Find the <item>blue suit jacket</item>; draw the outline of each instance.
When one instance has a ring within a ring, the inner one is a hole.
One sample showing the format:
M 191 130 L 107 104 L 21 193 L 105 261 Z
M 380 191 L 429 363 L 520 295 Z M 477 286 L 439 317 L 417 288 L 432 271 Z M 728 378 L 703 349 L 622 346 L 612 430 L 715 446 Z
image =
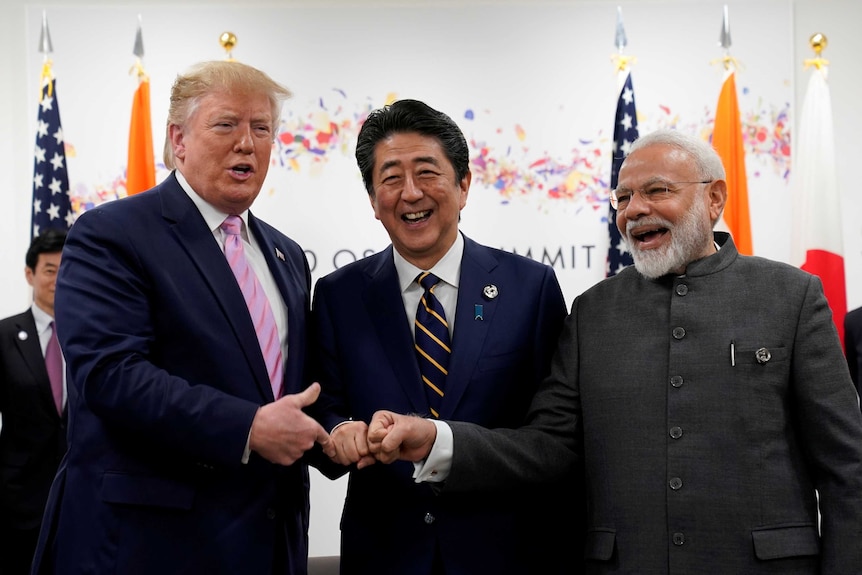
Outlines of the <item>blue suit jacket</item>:
M 305 573 L 307 556 L 308 476 L 305 465 L 276 466 L 253 454 L 247 465 L 240 462 L 257 407 L 273 400 L 265 366 L 243 296 L 219 246 L 196 207 L 172 176 L 152 190 L 84 212 L 72 228 L 65 246 L 56 291 L 57 329 L 69 370 L 69 449 L 52 488 L 33 572 L 150 574 L 159 573 L 271 574 L 274 547 L 287 548 L 290 575 Z M 306 316 L 309 307 L 310 273 L 300 246 L 250 214 L 249 227 L 258 241 L 288 309 L 289 349 L 285 365 L 285 393 L 295 393 L 305 386 Z
M 342 521 L 342 574 L 364 573 L 410 575 L 429 573 L 438 549 L 448 575 L 454 574 L 552 572 L 535 568 L 544 556 L 543 544 L 566 552 L 575 541 L 540 543 L 543 538 L 553 536 L 549 529 L 552 514 L 565 507 L 562 501 L 542 497 L 554 491 L 522 493 L 516 498 L 472 494 L 466 497 L 438 498 L 427 484 L 414 483 L 412 463 L 399 462 L 351 472 Z M 479 245 L 465 238 L 449 373 L 440 417 L 470 421 L 489 427 L 514 427 L 521 424 L 536 388 L 549 369 L 550 359 L 567 310 L 553 269 L 523 257 Z M 390 247 L 322 278 L 315 287 L 313 313 L 322 395 L 315 407 L 324 410 L 319 419 L 326 430 L 350 417 L 368 421 L 376 410 L 387 409 L 402 413 L 429 413 Z M 483 297 L 483 287 L 495 284 L 500 296 L 490 299 Z M 577 517 L 563 516 L 570 528 L 578 524 Z M 571 483 L 565 486 L 570 496 L 577 496 Z M 477 317 L 475 305 L 482 306 L 481 317 Z M 572 532 L 563 525 L 556 533 Z

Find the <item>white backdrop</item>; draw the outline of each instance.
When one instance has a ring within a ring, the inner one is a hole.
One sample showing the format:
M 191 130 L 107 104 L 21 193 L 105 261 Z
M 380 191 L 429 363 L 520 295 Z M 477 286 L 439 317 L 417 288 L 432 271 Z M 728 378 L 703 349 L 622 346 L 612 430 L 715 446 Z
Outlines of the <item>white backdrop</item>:
M 142 13 L 146 68 L 151 77 L 154 136 L 160 159 L 170 83 L 178 73 L 196 61 L 226 57 L 217 39 L 227 29 L 239 38 L 232 56 L 262 69 L 291 88 L 295 95 L 285 106 L 283 129 L 264 190 L 252 210 L 305 246 L 316 277 L 389 243 L 383 229 L 374 218 L 353 159 L 356 132 L 366 112 L 394 98 L 414 97 L 450 114 L 467 134 L 474 160 L 473 188 L 462 216 L 462 230 L 478 241 L 553 263 L 569 301 L 604 275 L 608 179 L 617 81 L 612 61 L 616 10 L 605 4 L 566 5 L 517 5 L 341 7 L 337 12 L 325 6 L 309 5 L 266 9 L 267 18 L 250 18 L 247 5 L 208 10 L 192 7 L 52 8 L 48 15 L 55 52 L 53 57 L 64 132 L 75 153 L 68 161 L 73 197 L 86 204 L 122 196 L 133 77 L 128 73 L 138 13 Z M 667 125 L 708 136 L 724 69 L 709 62 L 723 56 L 717 43 L 722 17 L 722 3 L 639 2 L 625 8 L 626 29 L 631 42 L 627 53 L 637 57 L 633 77 L 642 133 Z M 748 161 L 755 247 L 757 254 L 788 260 L 787 238 L 769 232 L 764 222 L 790 206 L 774 200 L 788 193 L 789 158 L 780 149 L 789 142 L 789 103 L 792 99 L 791 12 L 788 0 L 736 6 L 732 13 L 733 54 L 745 65 L 739 77 L 741 113 L 748 129 L 764 133 L 763 142 L 753 138 Z M 32 129 L 35 125 L 40 55 L 31 53 Z M 38 45 L 42 9 L 28 8 L 28 44 Z
M 128 74 L 138 13 L 143 17 L 146 68 L 152 79 L 154 141 L 160 158 L 169 87 L 176 74 L 198 60 L 224 58 L 217 36 L 228 29 L 237 35 L 236 59 L 260 67 L 296 93 L 285 106 L 283 132 L 264 190 L 251 210 L 299 241 L 308 252 L 316 278 L 359 255 L 383 248 L 389 241 L 371 211 L 352 156 L 356 133 L 364 113 L 394 98 L 416 97 L 450 114 L 462 126 L 477 160 L 470 197 L 462 216 L 462 230 L 478 241 L 541 259 L 548 252 L 569 300 L 603 276 L 607 244 L 605 222 L 610 143 L 617 85 L 612 62 L 616 6 L 610 2 L 415 3 L 309 3 L 214 5 L 138 2 L 119 6 L 66 3 L 47 7 L 64 132 L 73 152 L 68 161 L 73 194 L 79 201 L 102 201 L 122 194 L 130 105 L 136 80 Z M 787 262 L 791 229 L 775 222 L 788 222 L 790 109 L 802 57 L 794 55 L 792 0 L 731 3 L 732 54 L 744 65 L 737 78 L 743 120 L 754 135 L 747 158 L 755 253 Z M 638 57 L 632 72 L 642 134 L 663 125 L 708 135 L 723 72 L 710 62 L 722 56 L 718 43 L 723 2 L 622 2 L 630 46 L 625 53 Z M 338 553 L 338 518 L 345 484 L 314 476 L 311 555 Z M 36 52 L 43 5 L 25 6 L 27 59 L 27 134 L 34 135 L 41 56 Z M 298 138 L 310 142 L 309 148 L 295 144 Z

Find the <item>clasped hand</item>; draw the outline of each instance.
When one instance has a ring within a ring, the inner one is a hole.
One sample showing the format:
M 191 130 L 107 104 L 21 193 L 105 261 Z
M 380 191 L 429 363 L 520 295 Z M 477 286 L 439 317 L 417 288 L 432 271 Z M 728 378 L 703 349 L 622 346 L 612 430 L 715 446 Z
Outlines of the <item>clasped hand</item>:
M 330 434 L 330 439 L 323 447 L 324 452 L 335 462 L 344 465 L 356 464 L 357 468 L 361 469 L 377 462 L 390 463 L 397 460 L 420 461 L 427 457 L 436 439 L 436 426 L 429 420 L 416 416 L 398 414 L 390 411 L 381 410 L 374 414 L 369 425 L 362 421 L 349 421 L 337 426 Z

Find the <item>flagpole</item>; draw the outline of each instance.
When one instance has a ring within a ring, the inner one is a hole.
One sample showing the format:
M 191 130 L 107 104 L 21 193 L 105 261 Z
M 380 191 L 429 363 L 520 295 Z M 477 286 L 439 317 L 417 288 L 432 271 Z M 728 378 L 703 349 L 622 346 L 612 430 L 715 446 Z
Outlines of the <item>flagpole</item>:
M 630 66 L 635 61 L 635 57 L 623 55 L 628 42 L 622 19 L 622 9 L 618 5 L 615 38 L 617 53 L 610 57 L 616 68 L 619 89 L 614 122 L 614 135 L 611 159 L 610 191 L 617 187 L 619 170 L 630 146 L 638 136 L 637 118 Z M 632 256 L 616 224 L 616 211 L 608 204 L 607 224 L 609 243 L 606 261 L 606 276 L 611 277 L 633 262 Z
M 133 195 L 149 189 L 155 186 L 155 167 L 150 106 L 150 89 L 149 78 L 143 65 L 144 49 L 142 33 L 142 19 L 139 13 L 137 27 L 133 50 L 135 62 L 131 69 L 129 74 L 136 74 L 138 83 L 133 99 L 129 133 L 126 179 L 126 195 Z
M 724 76 L 716 108 L 712 139 L 712 145 L 721 158 L 726 172 L 727 198 L 719 227 L 729 230 L 739 254 L 752 255 L 754 251 L 751 227 L 744 140 L 737 97 L 736 72 L 740 63 L 730 55 L 731 39 L 728 8 L 725 4 L 719 43 L 723 51 L 723 57 L 710 63 L 722 62 L 724 69 Z
M 835 148 L 831 100 L 828 82 L 828 61 L 821 56 L 827 44 L 826 36 L 818 33 L 810 37 L 809 42 L 815 53 L 815 58 L 803 60 L 804 68 L 813 67 L 801 111 L 797 137 L 794 143 L 792 180 L 793 200 L 791 254 L 792 264 L 819 277 L 840 339 L 844 346 L 844 318 L 847 312 L 847 299 L 842 224 L 841 195 L 838 187 L 835 160 Z
M 61 124 L 53 66 L 50 56 L 53 50 L 48 24 L 46 11 L 43 10 L 41 30 L 38 49 L 43 56 L 42 68 L 40 78 L 36 141 L 35 140 L 31 217 L 31 239 L 49 229 L 69 230 L 74 220 L 70 197 L 64 135 Z

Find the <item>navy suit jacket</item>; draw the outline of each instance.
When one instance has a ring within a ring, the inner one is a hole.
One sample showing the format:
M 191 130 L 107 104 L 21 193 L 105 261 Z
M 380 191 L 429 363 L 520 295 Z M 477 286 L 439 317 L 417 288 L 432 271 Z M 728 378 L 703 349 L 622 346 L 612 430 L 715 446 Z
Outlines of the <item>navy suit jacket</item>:
M 159 573 L 272 574 L 273 548 L 286 548 L 290 575 L 307 572 L 308 474 L 304 463 L 286 467 L 271 464 L 253 453 L 247 465 L 241 462 L 253 418 L 260 405 L 273 401 L 264 361 L 242 293 L 219 246 L 203 217 L 172 175 L 152 190 L 89 210 L 72 226 L 64 250 L 56 290 L 57 325 L 69 372 L 69 449 L 52 488 L 33 572 L 152 574 Z M 306 323 L 310 300 L 310 271 L 300 246 L 249 213 L 249 227 L 258 242 L 288 310 L 289 336 L 284 385 L 286 395 L 305 388 Z
M 399 462 L 351 471 L 342 521 L 342 574 L 430 574 L 435 554 L 439 550 L 447 575 L 484 573 L 515 574 L 550 571 L 535 569 L 546 556 L 544 545 L 566 553 L 576 541 L 557 542 L 555 535 L 573 532 L 579 518 L 565 515 L 549 530 L 554 513 L 565 507 L 561 500 L 547 497 L 554 489 L 522 493 L 516 498 L 475 495 L 460 498 L 440 499 L 427 484 L 414 483 L 411 463 Z M 465 237 L 449 372 L 440 417 L 472 421 L 488 427 L 514 427 L 521 424 L 536 388 L 549 369 L 550 359 L 567 310 L 553 268 L 522 257 L 480 245 Z M 324 391 L 316 404 L 323 427 L 329 430 L 346 418 L 368 421 L 376 410 L 385 409 L 401 413 L 430 413 L 423 387 L 391 248 L 330 273 L 316 283 L 313 308 L 316 350 L 320 352 L 317 375 Z M 496 285 L 500 295 L 490 299 L 483 296 L 484 286 Z M 571 482 L 564 487 L 569 498 L 580 497 Z
M 36 529 L 40 523 L 50 487 L 66 446 L 66 419 L 57 413 L 32 310 L 0 320 L 0 412 L 3 416 L 0 431 L 0 521 L 16 529 Z

